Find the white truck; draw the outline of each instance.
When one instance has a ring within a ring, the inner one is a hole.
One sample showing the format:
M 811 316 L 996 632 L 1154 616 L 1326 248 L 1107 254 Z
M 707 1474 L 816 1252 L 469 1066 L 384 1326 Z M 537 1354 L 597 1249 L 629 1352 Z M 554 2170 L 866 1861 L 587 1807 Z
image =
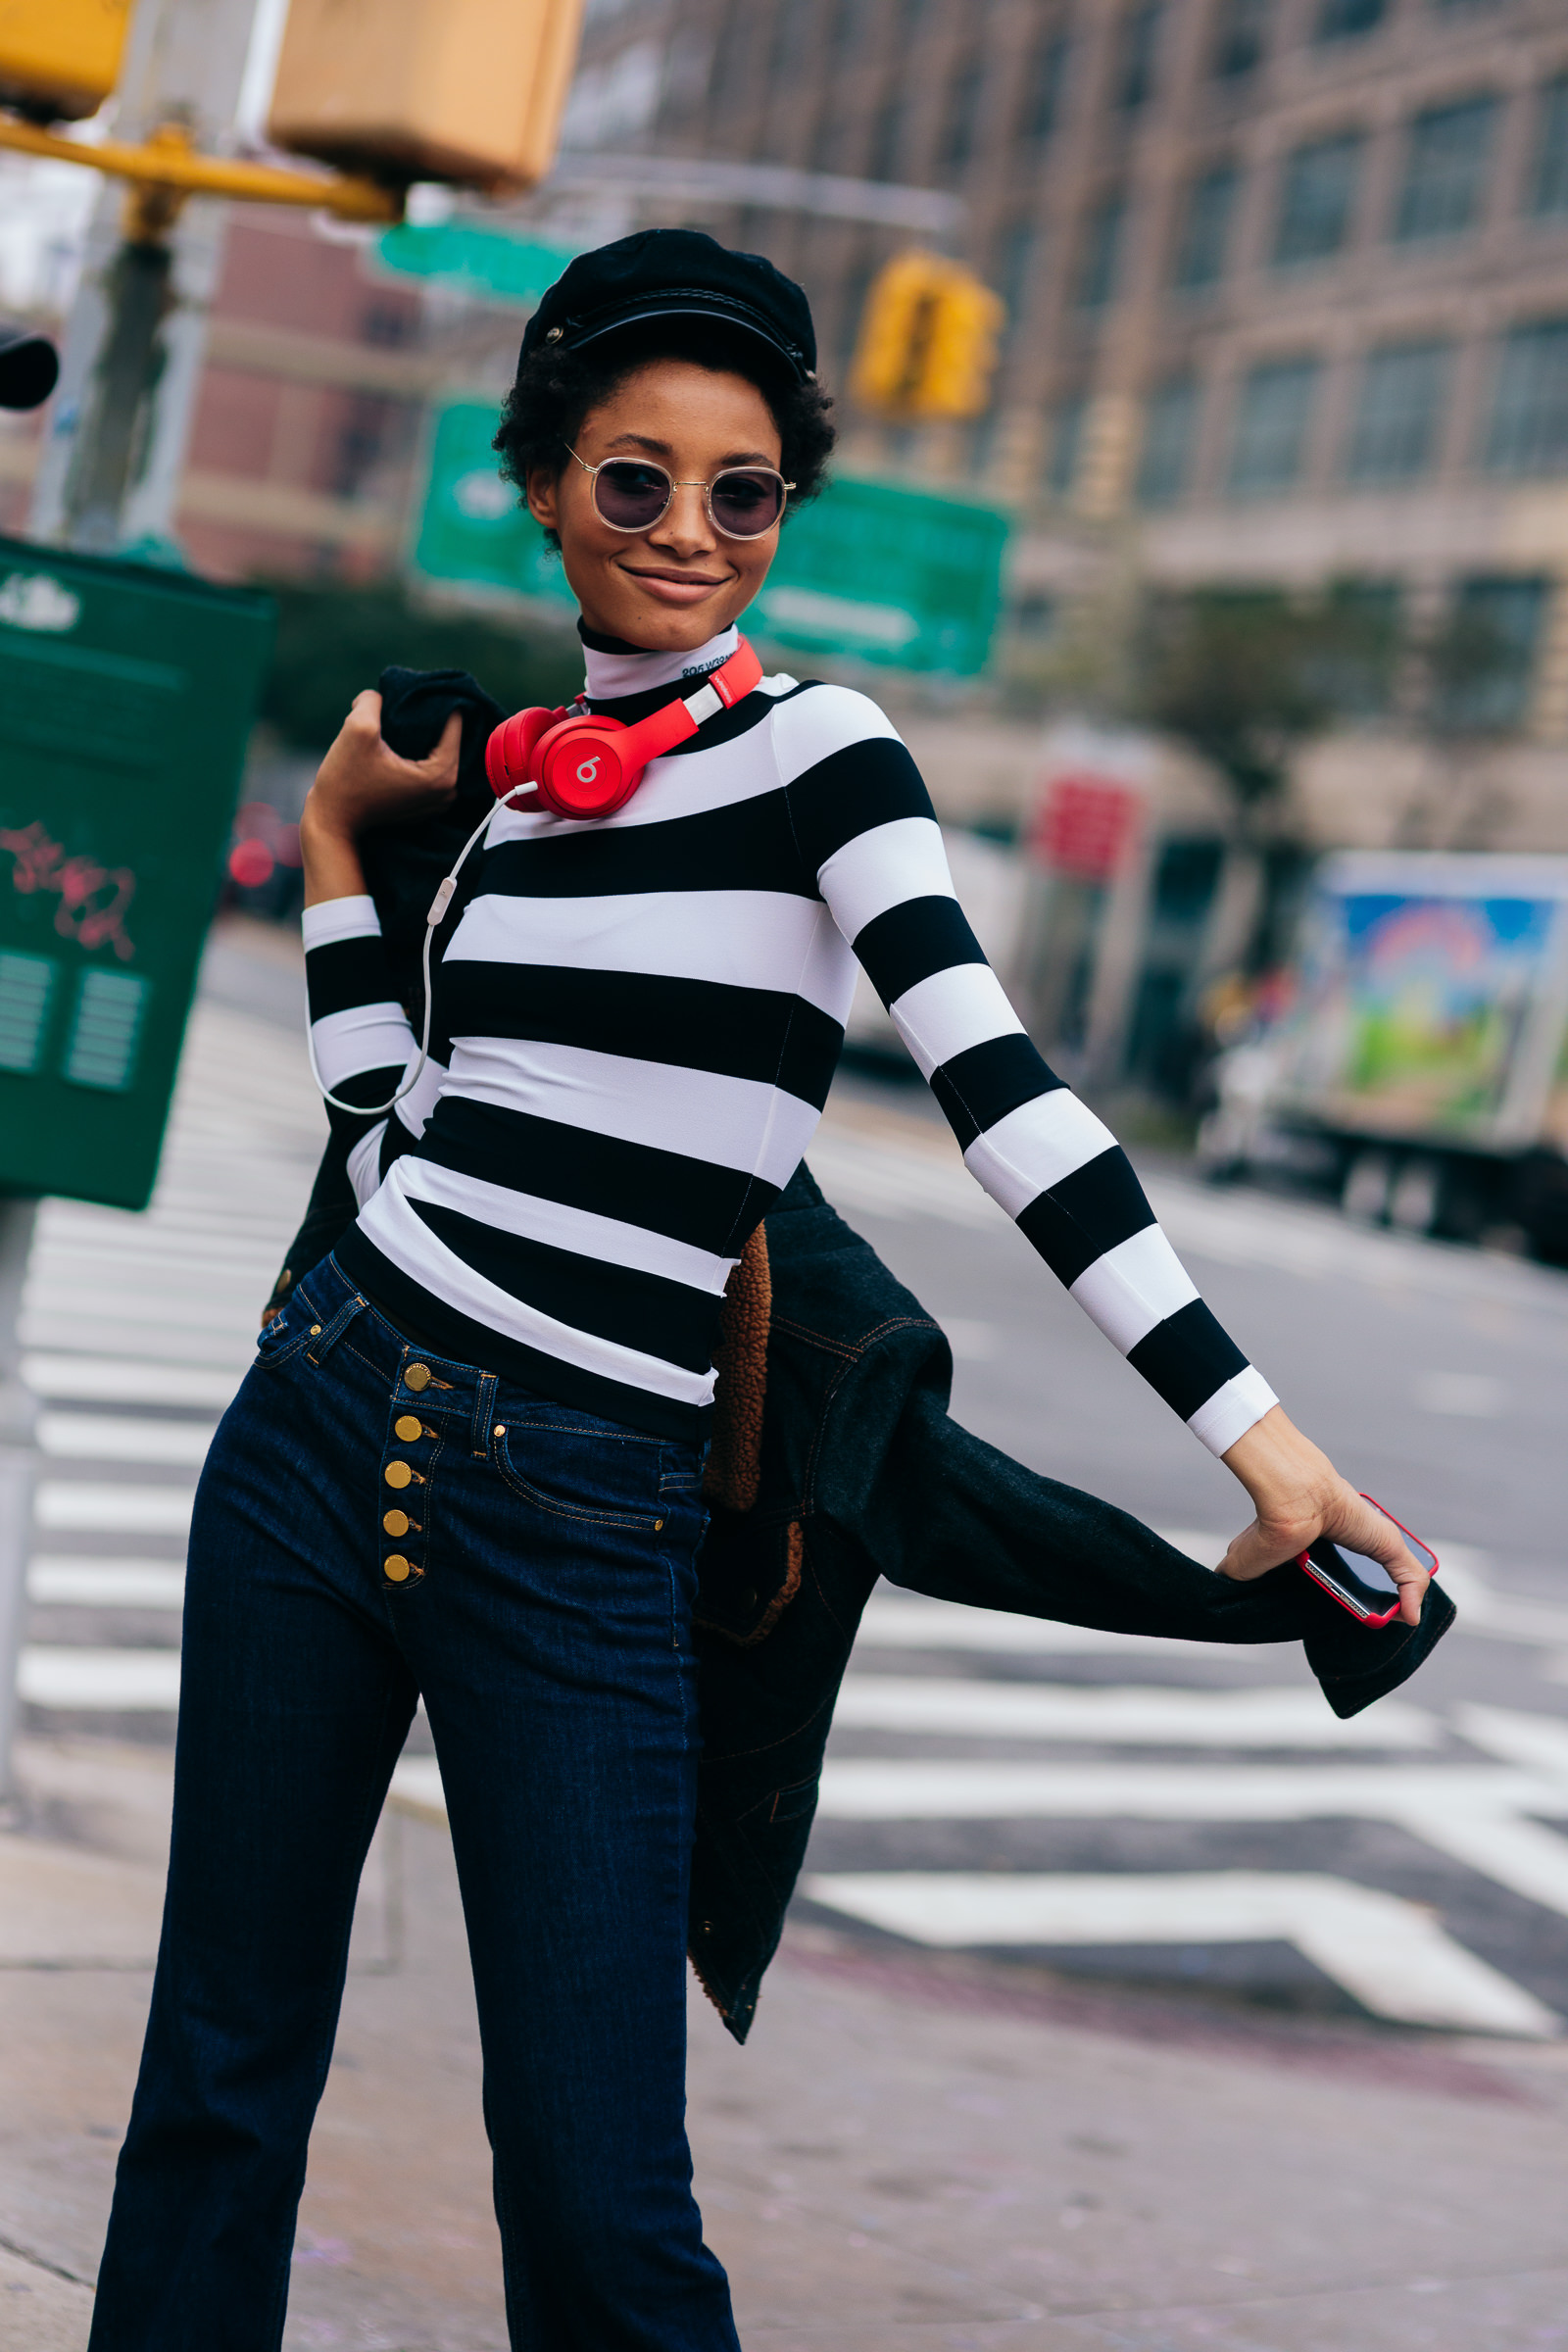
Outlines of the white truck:
M 1316 1157 L 1351 1214 L 1457 1239 L 1522 1234 L 1538 1254 L 1568 1263 L 1568 857 L 1350 851 L 1324 860 L 1304 914 L 1290 1004 L 1267 1036 L 1236 1049 L 1221 1075 L 1219 1104 L 1200 1147 L 1214 1169 Z

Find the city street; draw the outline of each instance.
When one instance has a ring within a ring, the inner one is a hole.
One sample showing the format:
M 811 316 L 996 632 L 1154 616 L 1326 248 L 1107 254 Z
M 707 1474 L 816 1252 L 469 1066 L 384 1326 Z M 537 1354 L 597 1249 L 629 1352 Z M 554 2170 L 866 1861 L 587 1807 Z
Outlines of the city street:
M 1200 1283 L 1312 1432 L 1437 1545 L 1463 1606 L 1461 1626 L 1411 1688 L 1342 1726 L 1293 1651 L 1221 1653 L 987 1616 L 883 1591 L 874 1599 L 840 1707 L 804 1892 L 748 2049 L 737 2052 L 693 1992 L 693 2130 L 709 2229 L 734 2271 L 746 2340 L 790 2352 L 1141 2347 L 1143 2352 L 1433 2352 L 1568 2343 L 1555 2255 L 1560 2031 L 1568 1975 L 1568 1609 L 1551 1516 L 1559 1478 L 1545 1422 L 1564 1396 L 1563 1276 L 1349 1229 L 1330 1214 L 1155 1174 L 1160 1208 Z M 45 1210 L 23 1338 L 43 1409 L 19 1835 L 0 1840 L 12 2096 L 0 2147 L 0 2347 L 78 2352 L 155 1945 L 177 1655 L 181 1539 L 199 1460 L 304 1196 L 321 1130 L 297 1032 L 297 958 L 282 935 L 239 926 L 211 950 L 158 1198 L 144 1219 L 60 1202 Z M 351 2344 L 396 2352 L 491 2352 L 505 2342 L 478 2106 L 478 2056 L 437 1770 L 418 1725 L 365 1881 L 340 2046 L 315 2144 L 292 2292 L 289 2348 Z M 1035 1464 L 1108 1493 L 1210 1557 L 1237 1522 L 1230 1480 L 1145 1393 L 975 1189 L 918 1097 L 848 1081 L 811 1156 L 822 1185 L 941 1317 L 956 1343 L 959 1414 Z

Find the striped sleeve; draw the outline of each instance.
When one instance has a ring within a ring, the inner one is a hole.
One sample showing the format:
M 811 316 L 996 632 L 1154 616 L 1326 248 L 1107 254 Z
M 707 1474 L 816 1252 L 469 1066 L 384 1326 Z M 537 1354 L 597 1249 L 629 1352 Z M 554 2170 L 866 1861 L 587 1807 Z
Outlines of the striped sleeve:
M 1105 1126 L 1049 1068 L 1024 1031 L 958 906 L 929 796 L 909 755 L 876 708 L 843 689 L 825 688 L 809 723 L 783 731 L 781 750 L 798 842 L 839 929 L 848 938 L 952 1126 L 972 1174 L 1006 1211 L 1094 1322 L 1211 1451 L 1220 1455 L 1278 1400 L 1200 1297 L 1159 1225 L 1127 1157 Z
M 382 1104 L 396 1092 L 417 1048 L 403 1007 L 396 998 L 380 928 L 370 897 L 362 894 L 307 906 L 302 917 L 312 1044 L 319 1081 L 326 1092 L 350 1103 Z M 333 1131 L 349 1144 L 349 1173 L 362 1206 L 374 1191 L 397 1147 L 392 1129 L 416 1098 L 429 1097 L 418 1119 L 420 1127 L 435 1097 L 428 1068 L 416 1091 L 389 1120 L 386 1114 L 326 1105 Z

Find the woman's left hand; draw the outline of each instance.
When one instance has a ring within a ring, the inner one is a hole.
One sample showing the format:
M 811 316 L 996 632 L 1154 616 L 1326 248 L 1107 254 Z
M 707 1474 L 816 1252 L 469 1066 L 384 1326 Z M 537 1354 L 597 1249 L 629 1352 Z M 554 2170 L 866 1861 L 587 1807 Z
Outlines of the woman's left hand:
M 1418 1624 L 1429 1576 L 1417 1563 L 1392 1521 L 1368 1503 L 1276 1404 L 1237 1442 L 1223 1457 L 1253 1500 L 1254 1520 L 1231 1544 L 1218 1572 L 1246 1582 L 1299 1556 L 1320 1534 L 1381 1561 L 1399 1588 L 1400 1615 L 1410 1625 Z

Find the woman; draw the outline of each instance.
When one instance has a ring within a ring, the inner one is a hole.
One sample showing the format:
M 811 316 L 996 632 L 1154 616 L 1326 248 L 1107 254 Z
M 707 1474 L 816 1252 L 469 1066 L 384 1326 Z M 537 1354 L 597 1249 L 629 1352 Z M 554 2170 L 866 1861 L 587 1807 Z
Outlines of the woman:
M 1397 1540 L 1293 1426 L 1193 1291 L 1113 1140 L 1035 1055 L 956 906 L 924 787 L 890 724 L 863 696 L 776 677 L 711 716 L 602 825 L 509 809 L 499 816 L 438 971 L 430 1063 L 387 1116 L 415 1045 L 390 982 L 357 846 L 362 829 L 445 805 L 457 764 L 457 723 L 426 761 L 400 761 L 380 740 L 377 697 L 361 695 L 314 788 L 303 830 L 314 1052 L 344 1124 L 361 1218 L 333 1254 L 295 1285 L 210 1453 L 193 1517 L 170 1887 L 152 2016 L 98 2294 L 94 2352 L 276 2347 L 310 2123 L 329 2060 L 359 1869 L 416 1699 L 422 1695 L 440 1759 L 474 1964 L 512 2342 L 564 2352 L 733 2352 L 724 2274 L 703 2243 L 683 2126 L 686 1898 L 696 1757 L 691 1604 L 714 1338 L 726 1273 L 803 1154 L 834 1068 L 858 956 L 877 984 L 984 1183 L 1110 1338 L 1242 1481 L 1255 1512 L 1224 1565 L 1256 1576 L 1327 1529 L 1391 1565 L 1413 1624 L 1425 1579 Z M 630 722 L 692 691 L 736 650 L 735 621 L 763 583 L 787 503 L 815 489 L 831 443 L 805 297 L 766 264 L 689 232 L 648 232 L 575 261 L 530 322 L 498 443 L 579 598 L 592 707 Z

